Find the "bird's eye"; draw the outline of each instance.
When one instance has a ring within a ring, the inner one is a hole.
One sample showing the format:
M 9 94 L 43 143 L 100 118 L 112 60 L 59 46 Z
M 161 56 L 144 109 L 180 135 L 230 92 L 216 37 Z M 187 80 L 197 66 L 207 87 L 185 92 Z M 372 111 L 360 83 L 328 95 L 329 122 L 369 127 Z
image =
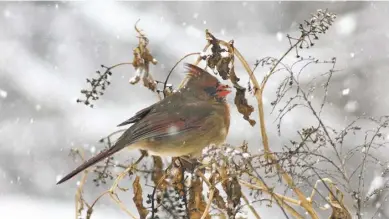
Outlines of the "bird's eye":
M 203 90 L 208 94 L 208 95 L 213 96 L 215 95 L 217 91 L 217 87 L 208 87 Z

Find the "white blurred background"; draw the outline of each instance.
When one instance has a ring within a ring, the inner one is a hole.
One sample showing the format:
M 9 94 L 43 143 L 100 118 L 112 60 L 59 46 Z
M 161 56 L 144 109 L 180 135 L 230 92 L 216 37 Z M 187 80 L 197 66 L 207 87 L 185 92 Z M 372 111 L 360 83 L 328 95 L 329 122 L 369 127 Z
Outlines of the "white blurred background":
M 128 85 L 128 79 L 134 74 L 133 67 L 123 67 L 114 70 L 112 84 L 103 98 L 96 103 L 95 110 L 75 102 L 80 95 L 80 90 L 86 86 L 86 79 L 91 77 L 101 64 L 109 65 L 132 60 L 132 49 L 138 43 L 133 25 L 140 18 L 139 27 L 144 30 L 150 40 L 150 49 L 159 63 L 150 69 L 156 79 L 163 80 L 174 63 L 185 54 L 202 50 L 205 44 L 204 31 L 206 27 L 218 37 L 228 40 L 235 39 L 235 45 L 252 65 L 257 59 L 267 56 L 279 57 L 289 46 L 285 34 L 298 35 L 297 25 L 318 9 L 328 9 L 338 15 L 334 27 L 316 43 L 315 47 L 305 52 L 322 59 L 329 59 L 336 55 L 338 63 L 337 69 L 344 69 L 334 76 L 328 100 L 331 104 L 325 112 L 326 122 L 336 127 L 342 127 L 347 119 L 364 114 L 373 116 L 387 114 L 388 105 L 389 31 L 389 3 L 382 2 L 173 2 L 129 2 L 93 1 L 87 2 L 0 2 L 0 217 L 13 219 L 30 218 L 49 219 L 53 218 L 66 219 L 74 217 L 74 196 L 77 178 L 59 186 L 55 185 L 57 178 L 71 170 L 75 165 L 68 154 L 71 147 L 83 147 L 89 151 L 102 149 L 97 140 L 116 130 L 116 125 L 133 115 L 138 110 L 156 101 L 156 96 L 142 87 Z M 275 115 L 269 115 L 270 103 L 280 79 L 275 76 L 268 84 L 265 99 L 271 141 L 274 149 L 281 148 L 280 142 L 296 135 L 296 129 L 310 122 L 297 112 L 284 120 L 283 139 L 278 138 L 273 120 Z M 233 119 L 228 143 L 239 144 L 245 139 L 249 141 L 252 151 L 261 148 L 258 138 L 258 126 L 251 128 L 232 107 Z M 95 209 L 94 218 L 128 218 L 106 198 Z M 270 209 L 263 206 L 259 211 L 263 218 L 284 218 L 277 207 Z M 95 188 L 90 181 L 84 195 L 90 201 L 105 188 Z M 177 85 L 184 75 L 181 66 L 173 74 L 171 82 Z M 247 84 L 247 77 L 240 67 L 236 70 L 243 83 Z M 266 72 L 267 68 L 257 70 L 257 78 Z M 138 152 L 122 152 L 129 158 Z M 250 99 L 250 103 L 255 105 L 254 99 Z M 257 112 L 253 112 L 255 120 Z M 125 197 L 125 201 L 133 197 Z

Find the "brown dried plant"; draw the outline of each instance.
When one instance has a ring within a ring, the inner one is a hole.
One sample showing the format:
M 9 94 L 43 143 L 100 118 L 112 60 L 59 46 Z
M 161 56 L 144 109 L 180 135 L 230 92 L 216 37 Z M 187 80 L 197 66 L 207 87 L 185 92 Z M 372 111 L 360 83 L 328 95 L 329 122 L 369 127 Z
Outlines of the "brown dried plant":
M 325 34 L 335 20 L 335 15 L 325 10 L 319 10 L 299 26 L 300 35 L 296 37 L 287 35 L 290 46 L 280 58 L 267 57 L 256 61 L 252 68 L 235 46 L 233 40 L 227 41 L 219 39 L 208 30 L 205 31 L 207 44 L 202 52 L 212 51 L 209 56 L 198 53 L 187 54 L 175 64 L 164 82 L 155 81 L 164 85 L 162 90 L 145 86 L 158 94 L 169 95 L 174 88 L 167 82 L 175 67 L 184 59 L 193 55 L 199 56 L 196 65 L 204 61 L 206 66 L 225 80 L 229 80 L 234 86 L 236 90 L 234 103 L 238 111 L 253 126 L 257 123 L 249 117 L 256 109 L 248 103 L 246 96 L 252 94 L 256 97 L 259 120 L 259 128 L 263 150 L 250 151 L 245 141 L 237 147 L 226 144 L 219 147 L 209 146 L 197 166 L 185 165 L 185 159 L 173 158 L 171 162 L 164 164 L 160 158 L 153 156 L 151 160 L 144 151 L 137 161 L 129 164 L 115 162 L 109 157 L 104 164 L 95 166 L 92 171 L 96 176 L 94 182 L 98 185 L 113 181 L 113 185 L 90 205 L 83 199 L 82 194 L 87 172 L 78 188 L 76 196 L 76 218 L 80 218 L 87 205 L 87 218 L 91 217 L 94 206 L 102 196 L 109 195 L 114 202 L 132 218 L 179 218 L 202 219 L 217 216 L 221 218 L 243 218 L 249 214 L 254 218 L 261 218 L 259 206 L 265 203 L 267 207 L 278 206 L 286 218 L 308 218 L 318 219 L 323 211 L 328 211 L 329 218 L 351 219 L 353 210 L 358 218 L 362 218 L 362 213 L 371 199 L 383 193 L 386 187 L 378 189 L 366 195 L 365 178 L 367 166 L 379 160 L 373 153 L 386 145 L 384 131 L 389 123 L 389 117 L 373 118 L 359 118 L 344 129 L 339 131 L 329 127 L 321 117 L 332 75 L 337 72 L 335 58 L 323 61 L 312 57 L 301 57 L 301 50 L 312 47 L 321 34 Z M 263 95 L 266 84 L 275 73 L 286 76 L 276 91 L 276 99 L 271 103 L 272 113 L 278 112 L 276 121 L 279 135 L 281 135 L 283 119 L 291 112 L 299 108 L 308 109 L 317 124 L 298 131 L 299 140 L 290 140 L 290 145 L 285 145 L 281 151 L 273 152 L 270 148 L 265 121 L 265 111 L 263 101 Z M 356 123 L 364 119 L 371 121 L 377 127 L 365 131 L 364 143 L 349 150 L 343 147 L 347 135 L 360 133 L 364 130 Z M 86 96 L 85 104 L 89 105 L 91 100 L 97 100 L 99 92 L 97 87 L 107 85 L 106 79 L 114 67 L 131 63 L 123 63 L 107 68 L 104 74 L 99 73 L 100 78 L 87 81 L 92 85 L 92 91 L 82 91 Z M 323 65 L 329 67 L 329 71 L 321 74 L 307 83 L 299 80 L 310 65 Z M 138 215 L 130 211 L 120 200 L 117 193 L 118 189 L 125 192 L 132 191 L 133 199 Z M 235 67 L 235 57 L 249 75 L 250 81 L 247 87 L 242 86 Z M 121 188 L 118 183 L 126 177 L 135 176 L 132 190 Z M 270 70 L 259 83 L 254 70 L 268 66 Z M 324 97 L 317 107 L 311 98 L 315 92 L 322 92 Z M 100 141 L 110 147 L 112 138 L 123 130 L 118 130 Z M 284 58 L 295 51 L 296 62 L 292 64 L 283 63 Z M 151 191 L 143 185 L 140 176 L 144 176 L 145 180 L 151 179 L 153 185 Z M 115 167 L 124 168 L 123 172 L 116 176 L 109 170 Z M 348 165 L 348 161 L 355 158 L 362 160 L 359 166 Z M 383 175 L 389 172 L 385 162 L 379 162 L 383 169 Z M 325 152 L 331 153 L 336 159 L 326 157 Z M 353 199 L 355 204 L 346 203 L 345 199 Z M 135 26 L 141 38 L 146 36 Z

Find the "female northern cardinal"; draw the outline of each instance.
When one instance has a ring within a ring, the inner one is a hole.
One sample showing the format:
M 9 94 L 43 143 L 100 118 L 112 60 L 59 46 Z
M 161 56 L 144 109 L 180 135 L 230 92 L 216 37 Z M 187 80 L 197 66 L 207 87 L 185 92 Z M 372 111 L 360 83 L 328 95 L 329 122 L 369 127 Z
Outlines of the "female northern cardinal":
M 190 64 L 185 64 L 189 71 L 187 83 L 181 89 L 162 100 L 140 111 L 134 116 L 117 126 L 129 125 L 128 124 L 134 123 L 131 127 L 126 130 L 112 147 L 102 152 L 85 162 L 58 182 L 57 184 L 63 183 L 85 169 L 107 157 L 108 157 L 126 147 L 145 150 L 150 154 L 160 156 L 171 156 L 176 157 L 188 155 L 194 157 L 201 155 L 202 149 L 211 144 L 222 144 L 225 140 L 229 129 L 230 121 L 230 113 L 225 98 L 230 92 L 228 85 L 224 85 L 219 82 L 217 78 L 200 68 Z

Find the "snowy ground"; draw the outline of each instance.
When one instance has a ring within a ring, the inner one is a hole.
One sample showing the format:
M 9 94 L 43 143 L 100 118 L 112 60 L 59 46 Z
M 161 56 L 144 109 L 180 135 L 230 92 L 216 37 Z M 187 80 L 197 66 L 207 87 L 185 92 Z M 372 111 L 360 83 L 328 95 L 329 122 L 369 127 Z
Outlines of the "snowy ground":
M 235 44 L 252 64 L 256 59 L 267 56 L 279 56 L 288 46 L 285 34 L 297 34 L 296 23 L 308 18 L 309 14 L 319 8 L 328 8 L 338 14 L 337 24 L 317 44 L 309 53 L 325 60 L 337 56 L 339 63 L 338 68 L 344 70 L 335 77 L 329 98 L 333 105 L 327 110 L 326 121 L 338 127 L 342 127 L 346 118 L 363 114 L 372 115 L 386 114 L 389 104 L 388 91 L 389 25 L 387 21 L 389 3 L 357 2 L 330 2 L 326 3 L 308 2 L 183 2 L 179 3 L 159 2 L 98 2 L 0 2 L 0 217 L 16 219 L 27 218 L 70 218 L 74 216 L 73 202 L 76 180 L 60 186 L 55 186 L 56 179 L 70 170 L 74 165 L 67 155 L 70 147 L 83 146 L 88 150 L 101 147 L 96 141 L 116 129 L 116 125 L 126 119 L 142 107 L 156 101 L 155 96 L 139 87 L 128 86 L 127 80 L 133 74 L 132 69 L 121 68 L 116 71 L 112 81 L 113 85 L 93 111 L 75 102 L 80 90 L 85 86 L 85 78 L 90 77 L 102 64 L 111 65 L 131 59 L 132 49 L 137 40 L 133 26 L 134 22 L 140 18 L 139 26 L 144 30 L 149 38 L 152 52 L 160 63 L 151 69 L 156 79 L 163 79 L 177 60 L 187 53 L 200 51 L 205 43 L 203 30 L 207 28 L 220 37 L 235 40 Z M 259 148 L 256 138 L 258 129 L 249 126 L 233 108 L 233 118 L 229 143 L 239 143 L 246 138 L 253 148 Z M 296 136 L 294 130 L 310 122 L 299 119 L 302 115 L 298 113 L 284 121 L 288 129 L 283 131 L 286 137 Z M 123 213 L 106 201 L 106 206 L 96 210 L 95 218 L 126 218 Z M 265 104 L 269 107 L 280 78 L 275 77 L 268 85 Z M 86 192 L 88 197 L 94 197 L 102 190 L 91 187 Z M 183 76 L 178 68 L 172 79 L 172 83 L 177 84 Z M 280 142 L 275 132 L 269 136 L 273 142 Z M 269 122 L 270 131 L 276 125 Z M 242 81 L 247 81 L 247 76 L 241 76 Z M 274 215 L 266 208 L 264 212 Z M 258 75 L 263 74 L 264 70 L 259 70 Z

